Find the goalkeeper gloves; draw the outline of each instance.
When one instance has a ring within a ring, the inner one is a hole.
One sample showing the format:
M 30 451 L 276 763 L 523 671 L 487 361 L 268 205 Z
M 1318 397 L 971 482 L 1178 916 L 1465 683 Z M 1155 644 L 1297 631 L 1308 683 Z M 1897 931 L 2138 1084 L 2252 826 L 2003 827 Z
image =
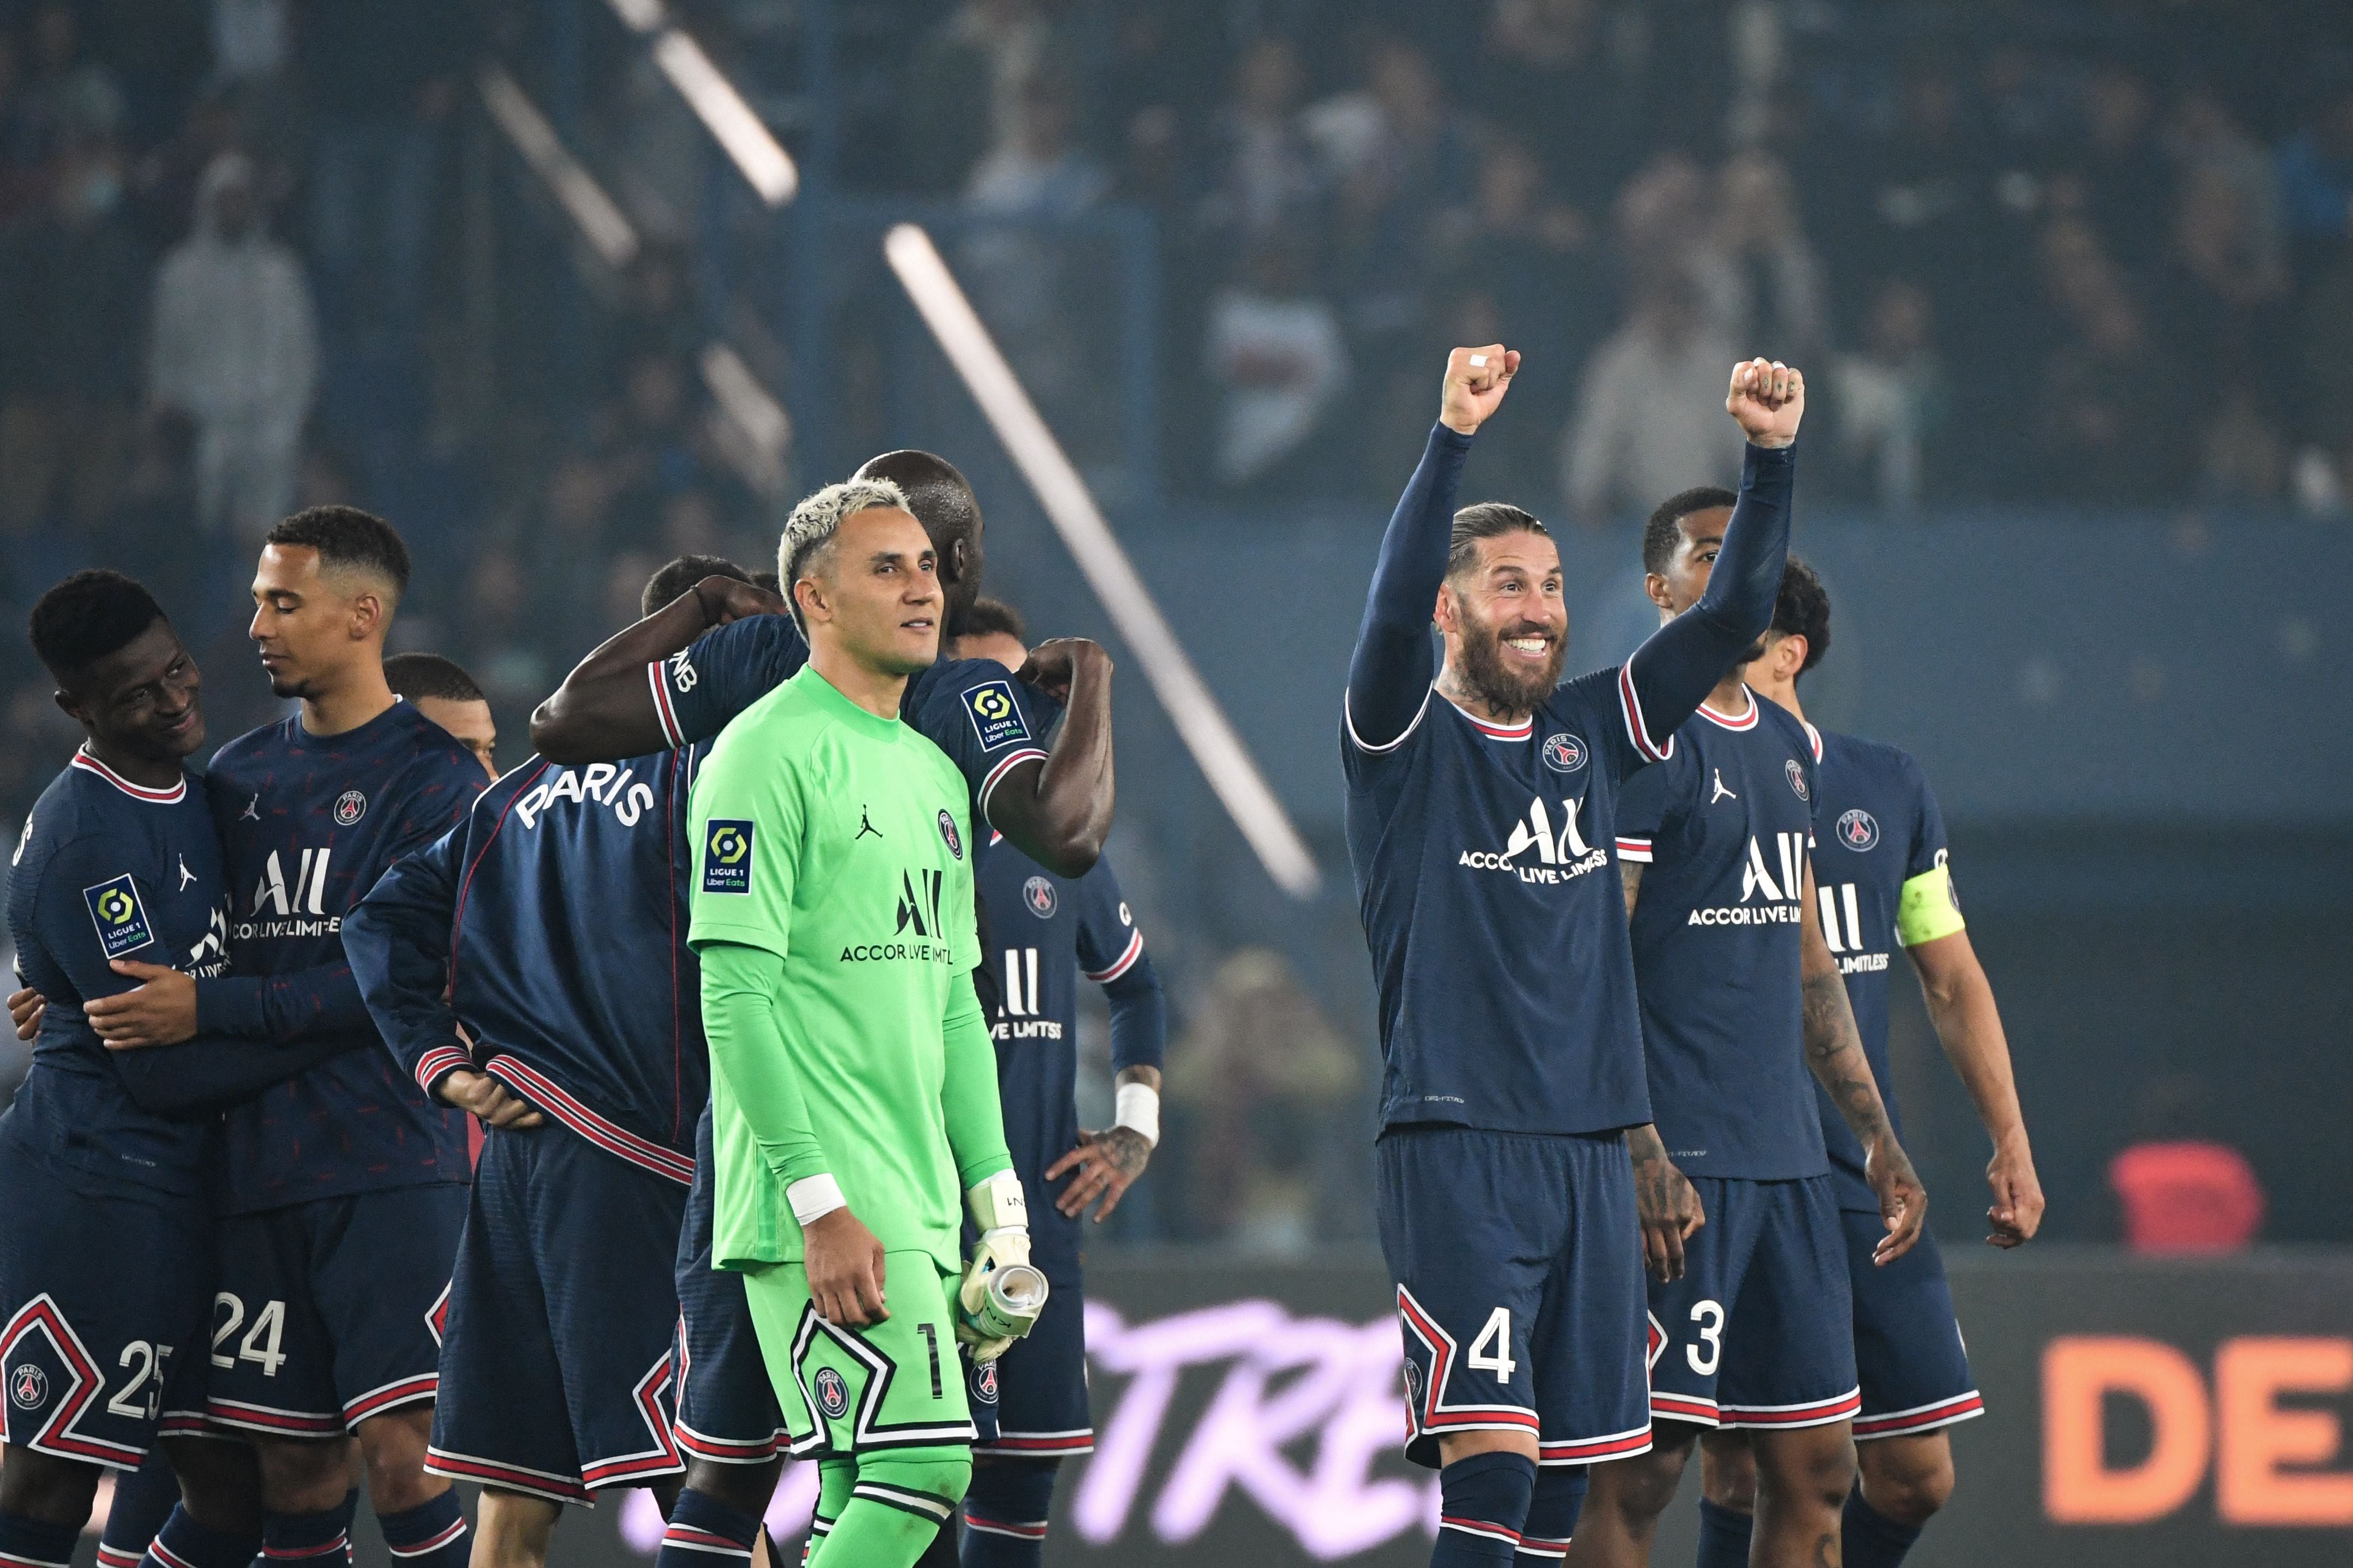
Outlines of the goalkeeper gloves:
M 1030 1246 L 1025 1196 L 1018 1175 L 1008 1168 L 967 1190 L 967 1205 L 980 1233 L 959 1288 L 956 1334 L 976 1364 L 993 1362 L 1033 1326 L 1044 1303 L 1044 1279 L 1029 1267 Z M 992 1277 L 1009 1268 L 1022 1268 L 1036 1279 L 1035 1298 L 1024 1308 L 1009 1314 L 989 1303 Z

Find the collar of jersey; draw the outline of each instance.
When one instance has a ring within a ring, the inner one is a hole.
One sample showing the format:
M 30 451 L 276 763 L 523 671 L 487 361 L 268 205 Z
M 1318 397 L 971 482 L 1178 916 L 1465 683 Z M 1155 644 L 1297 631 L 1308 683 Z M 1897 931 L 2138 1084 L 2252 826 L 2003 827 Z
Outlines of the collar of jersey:
M 159 790 L 139 785 L 127 780 L 90 753 L 86 745 L 73 754 L 69 765 L 93 773 L 123 793 L 138 800 L 152 804 L 175 804 L 185 798 L 187 787 L 185 773 L 170 789 Z
M 1721 714 L 1703 701 L 1695 712 L 1727 731 L 1743 731 L 1756 728 L 1759 721 L 1759 705 L 1762 700 L 1754 690 L 1743 687 L 1747 692 L 1749 706 L 1746 713 L 1736 718 Z
M 869 711 L 849 698 L 821 675 L 812 662 L 804 665 L 793 679 L 805 683 L 816 701 L 852 722 L 860 724 L 879 738 L 894 737 L 903 727 L 897 716 L 886 718 Z
M 1515 726 L 1502 726 L 1479 718 L 1440 691 L 1440 696 L 1450 702 L 1463 718 L 1483 735 L 1491 739 L 1508 741 L 1523 740 L 1530 737 L 1533 731 L 1534 714 Z
M 1821 733 L 1809 721 L 1800 720 L 1801 724 L 1808 734 L 1814 760 L 1819 763 L 1823 760 L 1823 742 Z

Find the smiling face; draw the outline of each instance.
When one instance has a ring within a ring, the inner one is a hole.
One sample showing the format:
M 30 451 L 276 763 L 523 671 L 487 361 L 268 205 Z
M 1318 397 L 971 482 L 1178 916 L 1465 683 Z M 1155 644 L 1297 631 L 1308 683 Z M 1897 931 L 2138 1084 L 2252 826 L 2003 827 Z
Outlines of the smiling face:
M 908 512 L 888 506 L 860 510 L 843 520 L 828 542 L 807 560 L 793 587 L 813 647 L 828 645 L 859 666 L 879 674 L 905 676 L 927 668 L 937 661 L 944 605 L 934 550 L 923 526 Z
M 1522 528 L 1477 541 L 1469 560 L 1451 574 L 1440 593 L 1435 616 L 1445 639 L 1447 667 L 1500 719 L 1514 720 L 1530 713 L 1559 683 L 1567 645 L 1567 620 L 1557 548 L 1548 535 Z
M 195 661 L 168 621 L 159 617 L 128 644 L 77 672 L 69 688 L 58 693 L 60 707 L 82 724 L 97 750 L 112 759 L 175 763 L 202 747 L 206 731 L 201 706 L 201 677 Z

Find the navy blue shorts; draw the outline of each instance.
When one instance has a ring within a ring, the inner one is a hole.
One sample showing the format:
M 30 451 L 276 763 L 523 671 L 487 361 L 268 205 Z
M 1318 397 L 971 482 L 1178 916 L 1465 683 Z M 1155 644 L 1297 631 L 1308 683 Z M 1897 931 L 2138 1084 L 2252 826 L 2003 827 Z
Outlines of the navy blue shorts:
M 1378 1220 L 1383 1251 L 1395 1281 L 1404 1345 L 1409 1461 L 1437 1468 L 1441 1435 L 1480 1429 L 1534 1431 L 1545 1465 L 1581 1464 L 1647 1452 L 1651 1443 L 1644 1368 L 1643 1274 L 1630 1164 L 1619 1134 L 1544 1136 L 1426 1126 L 1390 1130 L 1377 1144 Z
M 469 1192 L 459 1184 L 438 1182 L 326 1198 L 217 1220 L 218 1288 L 213 1328 L 206 1416 L 213 1426 L 290 1437 L 332 1437 L 375 1415 L 434 1398 L 448 1284 L 466 1216 Z
M 639 1485 L 685 1468 L 671 1430 L 670 1356 L 679 1309 L 669 1261 L 681 1224 L 688 1188 L 676 1180 L 606 1152 L 553 1124 L 530 1131 L 490 1131 L 474 1177 L 470 1206 L 451 1283 L 427 1471 L 565 1502 L 587 1503 L 596 1489 Z
M 1092 1453 L 1094 1444 L 1088 1398 L 1082 1273 L 1076 1262 L 1039 1258 L 1033 1259 L 1050 1279 L 1049 1303 L 1029 1334 L 1016 1341 L 996 1363 L 969 1370 L 967 1394 L 979 1436 L 975 1453 L 1037 1458 L 1058 1458 Z
M 214 1264 L 208 1208 L 201 1199 L 88 1194 L 73 1191 L 38 1160 L 0 1136 L 0 1380 L 5 1380 L 5 1440 L 53 1456 L 128 1471 L 138 1468 L 160 1431 L 192 1430 L 200 1425 L 206 1315 Z
M 1842 1211 L 1852 1293 L 1855 1351 L 1861 1386 L 1861 1407 L 1853 1422 L 1856 1441 L 1927 1431 L 1981 1415 L 1985 1406 L 1973 1381 L 1940 1253 L 1933 1238 L 1924 1232 L 1910 1251 L 1884 1268 L 1873 1264 L 1873 1250 L 1885 1233 L 1883 1218 L 1875 1212 Z
M 674 1276 L 679 1309 L 675 1355 L 676 1439 L 690 1458 L 733 1464 L 765 1464 L 789 1451 L 789 1437 L 753 1323 L 741 1272 L 713 1268 L 712 1242 L 713 1224 L 712 1118 L 707 1109 L 698 1126 L 696 1175 L 675 1242 Z
M 1652 1416 L 1727 1428 L 1796 1427 L 1849 1420 L 1860 1406 L 1842 1226 L 1830 1176 L 1776 1181 L 1693 1176 L 1706 1223 L 1684 1242 L 1686 1274 L 1672 1285 L 1649 1283 Z

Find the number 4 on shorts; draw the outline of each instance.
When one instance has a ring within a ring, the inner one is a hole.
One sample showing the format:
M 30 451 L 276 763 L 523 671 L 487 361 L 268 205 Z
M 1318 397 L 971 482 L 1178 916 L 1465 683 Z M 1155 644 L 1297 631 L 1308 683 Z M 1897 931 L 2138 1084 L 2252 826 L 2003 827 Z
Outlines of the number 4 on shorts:
M 1516 1363 L 1511 1357 L 1511 1319 L 1508 1308 L 1497 1307 L 1469 1350 L 1465 1364 L 1471 1369 L 1493 1373 L 1499 1384 L 1509 1384 L 1516 1369 Z

